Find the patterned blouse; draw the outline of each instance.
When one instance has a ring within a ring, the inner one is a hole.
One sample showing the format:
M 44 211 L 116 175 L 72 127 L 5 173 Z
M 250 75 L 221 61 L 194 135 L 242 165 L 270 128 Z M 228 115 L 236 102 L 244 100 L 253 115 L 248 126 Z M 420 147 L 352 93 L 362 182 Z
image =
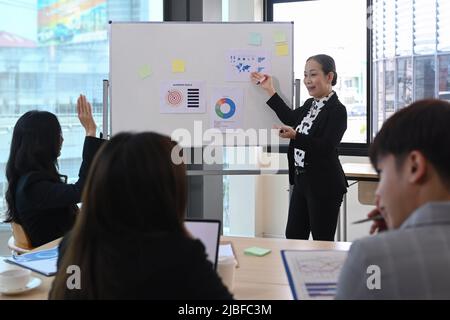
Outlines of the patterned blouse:
M 320 99 L 314 99 L 312 103 L 311 107 L 307 114 L 296 128 L 296 131 L 302 134 L 308 135 L 314 121 L 315 120 L 325 104 L 334 93 L 332 90 L 329 95 Z M 294 154 L 295 166 L 298 167 L 304 168 L 305 151 L 294 147 Z

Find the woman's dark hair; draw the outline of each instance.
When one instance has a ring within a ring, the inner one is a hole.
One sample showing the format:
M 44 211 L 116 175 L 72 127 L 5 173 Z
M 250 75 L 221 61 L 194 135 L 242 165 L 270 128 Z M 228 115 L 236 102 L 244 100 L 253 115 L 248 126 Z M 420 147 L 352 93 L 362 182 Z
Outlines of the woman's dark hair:
M 334 59 L 330 56 L 323 54 L 317 54 L 319 55 L 315 55 L 308 58 L 307 61 L 312 60 L 313 60 L 320 64 L 325 75 L 327 75 L 331 72 L 333 72 L 332 86 L 335 86 L 337 82 L 337 76 L 336 67 Z
M 178 145 L 168 137 L 148 132 L 139 134 L 122 133 L 115 136 L 99 150 L 91 166 L 82 197 L 83 206 L 71 233 L 69 243 L 60 265 L 50 297 L 54 299 L 62 299 L 75 296 L 87 299 L 98 299 L 108 295 L 102 281 L 98 280 L 98 273 L 111 267 L 112 259 L 106 254 L 113 246 L 115 255 L 128 245 L 139 248 L 139 242 L 148 237 L 165 234 L 187 235 L 184 222 L 187 198 L 187 188 L 185 164 L 175 164 L 177 159 L 172 159 L 172 150 Z M 68 290 L 66 285 L 67 269 L 69 265 L 78 265 L 82 271 L 81 285 L 83 290 Z
M 46 173 L 50 179 L 54 179 L 54 181 L 60 181 L 61 178 L 58 172 L 57 161 L 61 147 L 61 129 L 60 124 L 56 116 L 50 112 L 33 110 L 25 113 L 18 120 L 14 128 L 12 138 L 10 152 L 6 167 L 6 176 L 8 183 L 6 194 L 7 212 L 5 222 L 19 222 L 16 212 L 15 195 L 18 181 L 20 177 L 30 172 L 37 171 Z
M 369 150 L 370 159 L 375 169 L 380 158 L 391 154 L 395 157 L 397 166 L 400 167 L 408 153 L 415 150 L 420 151 L 435 168 L 444 184 L 450 188 L 450 103 L 442 100 L 429 99 L 418 101 L 392 115 L 383 125 L 381 129 L 376 136 Z

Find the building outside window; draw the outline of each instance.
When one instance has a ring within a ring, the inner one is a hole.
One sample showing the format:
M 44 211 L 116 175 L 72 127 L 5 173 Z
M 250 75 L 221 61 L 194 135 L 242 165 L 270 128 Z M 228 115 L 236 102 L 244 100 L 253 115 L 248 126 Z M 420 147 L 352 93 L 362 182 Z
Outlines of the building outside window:
M 450 23 L 450 0 L 373 0 L 373 27 L 372 31 L 373 39 L 372 45 L 373 63 L 373 96 L 373 126 L 372 137 L 376 134 L 385 120 L 394 112 L 408 105 L 414 101 L 427 98 L 438 98 L 450 101 Z
M 367 140 L 367 23 L 366 15 L 367 7 L 365 0 L 337 0 L 293 1 L 278 0 L 272 1 L 273 21 L 294 21 L 294 73 L 296 78 L 303 79 L 305 62 L 308 57 L 317 54 L 324 53 L 333 57 L 335 61 L 338 75 L 337 84 L 334 88 L 343 104 L 347 107 L 348 119 L 348 127 L 341 142 L 348 143 L 358 143 L 365 144 Z M 309 96 L 305 87 L 301 83 L 300 98 L 301 106 Z
M 24 113 L 33 109 L 46 110 L 56 114 L 61 124 L 64 137 L 64 143 L 59 161 L 60 172 L 69 176 L 69 182 L 76 181 L 81 160 L 81 152 L 84 139 L 84 131 L 77 118 L 76 111 L 76 101 L 80 93 L 85 94 L 92 103 L 95 118 L 100 132 L 102 128 L 102 80 L 108 78 L 109 66 L 109 58 L 107 32 L 108 21 L 163 21 L 163 0 L 141 0 L 137 1 L 113 0 L 22 0 L 20 1 L 0 1 L 0 214 L 6 211 L 4 196 L 6 189 L 5 167 L 8 157 L 13 128 L 18 118 Z

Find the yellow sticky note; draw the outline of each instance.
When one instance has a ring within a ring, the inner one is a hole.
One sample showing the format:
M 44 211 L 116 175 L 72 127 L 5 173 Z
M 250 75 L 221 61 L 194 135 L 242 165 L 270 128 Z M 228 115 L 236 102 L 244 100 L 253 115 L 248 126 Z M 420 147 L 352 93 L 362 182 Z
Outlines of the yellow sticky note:
M 147 65 L 143 65 L 139 68 L 138 73 L 142 80 L 150 76 L 151 74 L 151 70 L 150 66 L 146 64 Z
M 274 41 L 277 43 L 282 42 L 286 42 L 287 40 L 286 41 L 286 36 L 284 32 L 279 31 L 275 31 L 274 34 Z
M 281 43 L 276 45 L 276 55 L 279 56 L 287 56 L 289 51 L 289 48 L 287 43 Z
M 174 59 L 172 62 L 172 72 L 175 73 L 181 73 L 185 72 L 185 62 L 182 60 L 178 59 Z

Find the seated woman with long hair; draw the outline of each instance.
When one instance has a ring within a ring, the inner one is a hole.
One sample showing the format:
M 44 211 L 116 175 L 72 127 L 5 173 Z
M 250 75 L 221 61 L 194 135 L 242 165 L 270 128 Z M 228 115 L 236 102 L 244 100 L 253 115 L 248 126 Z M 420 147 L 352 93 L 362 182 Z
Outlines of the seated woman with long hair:
M 77 110 L 79 119 L 86 133 L 83 149 L 83 160 L 79 172 L 79 180 L 73 184 L 66 184 L 67 177 L 62 175 L 58 171 L 57 158 L 59 157 L 63 141 L 61 126 L 56 116 L 49 112 L 36 110 L 27 112 L 19 118 L 14 128 L 9 158 L 6 167 L 6 174 L 8 185 L 6 193 L 7 213 L 5 222 L 15 223 L 21 225 L 32 246 L 36 247 L 63 236 L 74 224 L 78 208 L 76 204 L 80 201 L 83 187 L 91 161 L 103 140 L 95 138 L 96 126 L 92 114 L 92 109 L 90 104 L 82 94 L 77 100 Z
M 185 165 L 172 155 L 178 155 L 178 145 L 167 137 L 154 133 L 122 133 L 115 136 L 102 147 L 93 163 L 83 195 L 83 205 L 72 232 L 66 236 L 60 246 L 58 269 L 50 295 L 50 299 L 231 299 L 232 297 L 214 270 L 212 264 L 207 260 L 204 246 L 200 241 L 192 238 L 184 225 L 187 197 L 187 182 Z M 80 289 L 68 289 L 71 266 L 78 266 L 80 271 Z

